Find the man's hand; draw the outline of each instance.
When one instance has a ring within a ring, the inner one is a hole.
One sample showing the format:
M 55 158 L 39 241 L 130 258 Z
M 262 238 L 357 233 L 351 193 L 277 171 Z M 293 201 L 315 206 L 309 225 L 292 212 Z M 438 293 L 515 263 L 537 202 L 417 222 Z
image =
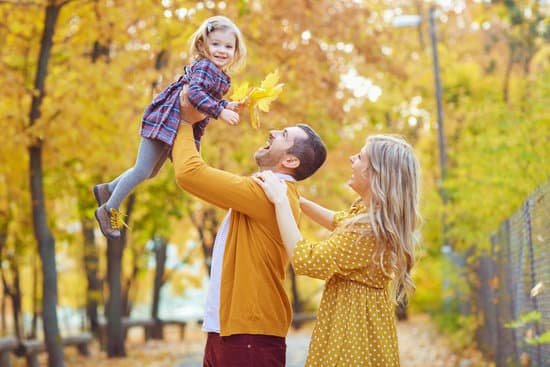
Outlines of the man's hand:
M 180 119 L 185 122 L 191 123 L 192 124 L 204 120 L 206 117 L 206 115 L 197 110 L 190 102 L 187 97 L 188 86 L 186 84 L 179 96 L 180 102 Z
M 238 113 L 226 108 L 227 109 L 223 109 L 219 116 L 220 119 L 224 121 L 230 125 L 237 125 L 239 122 L 240 118 Z

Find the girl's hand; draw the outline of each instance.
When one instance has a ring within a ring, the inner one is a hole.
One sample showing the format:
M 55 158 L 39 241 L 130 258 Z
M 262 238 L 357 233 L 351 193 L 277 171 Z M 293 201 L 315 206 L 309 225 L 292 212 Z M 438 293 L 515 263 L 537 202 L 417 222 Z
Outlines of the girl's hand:
M 232 101 L 230 102 L 229 102 L 226 108 L 233 111 L 237 113 L 240 113 L 243 105 L 241 103 L 233 101 Z
M 272 203 L 277 204 L 285 201 L 283 200 L 288 200 L 287 195 L 287 186 L 285 182 L 277 177 L 272 171 L 268 170 L 267 171 L 263 171 L 252 176 L 253 180 L 259 184 L 265 192 L 266 196 Z
M 221 119 L 230 125 L 237 125 L 239 122 L 240 118 L 238 113 L 226 108 L 224 109 L 223 109 L 219 116 L 220 120 Z

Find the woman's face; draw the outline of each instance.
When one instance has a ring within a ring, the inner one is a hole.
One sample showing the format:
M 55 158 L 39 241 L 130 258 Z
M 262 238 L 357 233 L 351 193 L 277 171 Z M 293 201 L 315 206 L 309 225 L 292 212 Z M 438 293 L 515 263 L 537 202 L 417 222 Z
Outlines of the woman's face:
M 349 186 L 362 197 L 366 197 L 370 192 L 370 184 L 367 171 L 370 167 L 368 156 L 367 157 L 365 146 L 360 152 L 350 157 L 350 161 L 352 166 L 352 173 L 348 183 Z

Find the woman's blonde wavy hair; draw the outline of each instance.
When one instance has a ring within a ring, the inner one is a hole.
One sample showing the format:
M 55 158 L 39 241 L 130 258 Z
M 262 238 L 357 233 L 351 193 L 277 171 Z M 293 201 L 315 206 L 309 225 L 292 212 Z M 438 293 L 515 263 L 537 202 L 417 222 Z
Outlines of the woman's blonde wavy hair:
M 228 67 L 229 70 L 239 70 L 244 66 L 247 52 L 246 46 L 241 32 L 237 26 L 229 19 L 223 16 L 214 16 L 205 20 L 191 36 L 189 40 L 190 50 L 190 54 L 194 59 L 207 58 L 209 57 L 205 47 L 207 39 L 210 33 L 219 30 L 229 30 L 233 32 L 236 40 L 234 57 L 232 62 Z
M 415 286 L 411 277 L 411 270 L 415 262 L 415 247 L 419 240 L 418 229 L 421 218 L 419 211 L 419 191 L 420 169 L 418 161 L 411 146 L 402 137 L 395 135 L 373 135 L 368 137 L 364 148 L 368 159 L 367 169 L 363 173 L 364 177 L 370 184 L 370 195 L 366 198 L 367 213 L 360 214 L 350 219 L 345 227 L 355 224 L 364 223 L 369 223 L 371 228 L 365 236 L 374 234 L 378 245 L 372 259 L 377 262 L 386 276 L 393 278 L 392 289 L 392 297 L 396 303 L 405 303 L 410 295 L 414 292 Z

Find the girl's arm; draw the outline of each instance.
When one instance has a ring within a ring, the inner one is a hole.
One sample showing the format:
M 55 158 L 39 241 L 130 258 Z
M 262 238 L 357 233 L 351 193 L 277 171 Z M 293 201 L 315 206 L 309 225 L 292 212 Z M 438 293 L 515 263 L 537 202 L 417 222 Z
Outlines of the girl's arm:
M 335 228 L 334 223 L 334 218 L 335 212 L 326 208 L 325 208 L 318 204 L 301 196 L 300 199 L 300 206 L 302 211 L 311 219 L 322 226 L 332 231 Z
M 223 99 L 217 101 L 212 95 L 212 89 L 217 86 L 216 80 L 218 72 L 215 65 L 205 59 L 197 62 L 191 69 L 190 81 L 187 93 L 187 98 L 194 108 L 209 116 L 217 119 L 224 109 L 227 107 L 228 101 Z
M 287 194 L 287 185 L 279 179 L 272 171 L 263 171 L 253 178 L 263 189 L 268 199 L 274 204 L 278 226 L 282 241 L 285 246 L 288 255 L 291 260 L 296 243 L 303 238 L 299 230 L 290 205 Z

